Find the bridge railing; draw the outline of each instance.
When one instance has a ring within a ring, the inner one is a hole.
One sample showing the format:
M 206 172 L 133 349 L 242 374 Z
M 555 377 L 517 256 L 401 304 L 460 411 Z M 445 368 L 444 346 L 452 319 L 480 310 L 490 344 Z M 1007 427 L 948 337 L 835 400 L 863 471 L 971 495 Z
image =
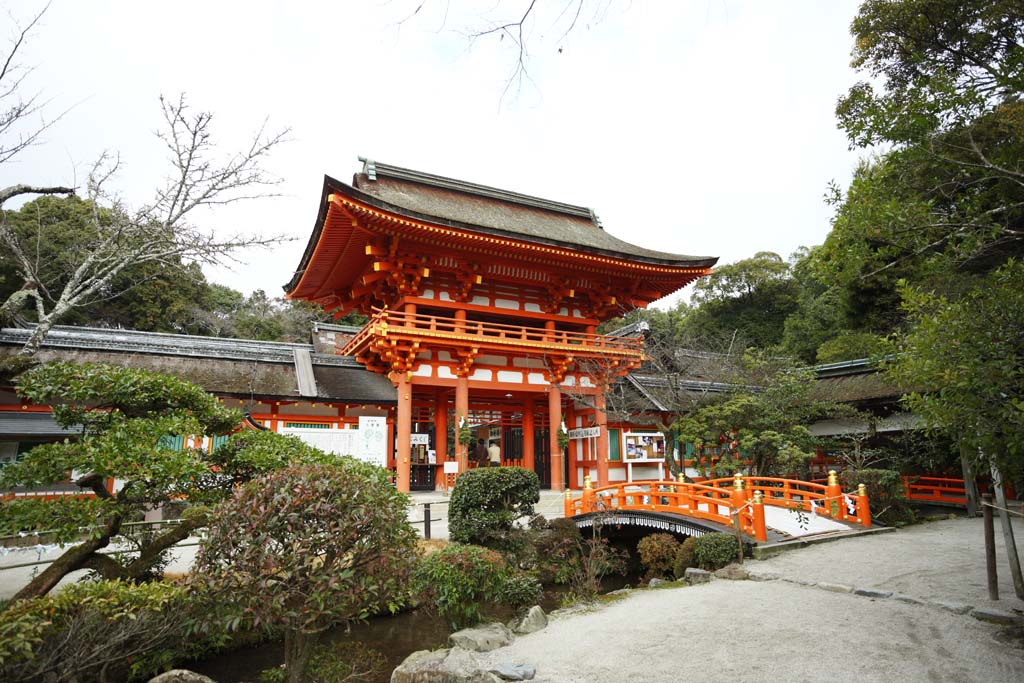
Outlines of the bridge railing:
M 740 531 L 763 542 L 767 540 L 764 504 L 821 514 L 845 521 L 855 521 L 866 527 L 871 527 L 870 507 L 865 487 L 861 484 L 855 494 L 843 493 L 833 470 L 826 485 L 771 477 L 744 477 L 740 475 L 696 483 L 681 481 L 624 482 L 593 488 L 589 477 L 585 478 L 584 489 L 581 497 L 575 499 L 570 491 L 566 492 L 564 513 L 566 517 L 595 512 L 621 510 L 641 510 L 679 514 L 727 525 L 738 524 Z
M 967 497 L 964 479 L 923 476 L 902 476 L 907 498 L 911 500 L 963 506 L 967 505 Z

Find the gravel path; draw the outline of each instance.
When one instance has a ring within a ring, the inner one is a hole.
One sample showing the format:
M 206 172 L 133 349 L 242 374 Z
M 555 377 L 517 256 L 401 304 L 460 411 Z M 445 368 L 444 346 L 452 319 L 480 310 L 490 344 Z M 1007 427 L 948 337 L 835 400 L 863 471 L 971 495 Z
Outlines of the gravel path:
M 766 581 L 714 581 L 705 585 L 634 592 L 624 599 L 591 612 L 554 619 L 543 631 L 517 638 L 511 646 L 480 656 L 486 663 L 520 662 L 537 666 L 537 681 L 605 683 L 639 679 L 650 683 L 684 681 L 929 681 L 980 681 L 994 683 L 1024 680 L 1024 643 L 1007 629 L 940 606 L 993 606 L 1008 613 L 1024 607 L 1013 595 L 1006 576 L 1004 599 L 993 605 L 986 598 L 983 550 L 973 539 L 981 539 L 980 520 L 962 519 L 925 524 L 896 532 L 815 545 L 761 562 L 748 562 L 746 567 Z M 855 587 L 898 592 L 920 599 L 920 604 L 834 591 Z M 1000 569 L 1008 575 L 1003 553 L 999 553 Z M 1024 542 L 1024 525 L 1019 526 L 1017 539 Z M 833 585 L 831 590 L 814 583 L 827 581 Z

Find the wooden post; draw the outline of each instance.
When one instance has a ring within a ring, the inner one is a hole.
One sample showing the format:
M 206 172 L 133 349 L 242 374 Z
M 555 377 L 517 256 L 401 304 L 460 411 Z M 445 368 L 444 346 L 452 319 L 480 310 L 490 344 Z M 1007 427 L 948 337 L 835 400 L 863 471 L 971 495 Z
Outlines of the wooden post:
M 558 442 L 558 432 L 562 421 L 561 408 L 561 392 L 558 386 L 553 384 L 549 389 L 548 395 L 549 411 L 549 447 L 551 456 L 550 461 L 550 489 L 556 491 L 563 489 L 563 454 Z
M 523 401 L 522 413 L 523 417 L 522 428 L 523 437 L 522 452 L 523 458 L 522 463 L 522 467 L 530 471 L 534 471 L 535 467 L 534 432 L 535 427 L 534 414 L 534 402 L 532 396 L 526 396 Z
M 573 517 L 575 513 L 573 502 L 573 495 L 571 490 L 567 488 L 564 494 L 564 517 L 569 518 Z
M 846 514 L 841 487 L 835 470 L 830 470 L 828 476 L 828 481 L 825 492 L 826 502 L 826 512 L 834 518 L 845 519 Z
M 606 486 L 609 482 L 609 467 L 608 463 L 609 445 L 609 438 L 607 426 L 606 401 L 603 388 L 599 387 L 598 392 L 595 396 L 595 423 L 599 430 L 596 442 L 596 453 L 598 481 L 598 486 Z
M 459 431 L 462 425 L 462 420 L 466 420 L 468 425 L 469 415 L 469 398 L 468 377 L 461 375 L 456 378 L 455 406 L 456 422 L 455 426 L 456 434 L 455 451 L 459 466 L 460 473 L 468 470 L 468 459 L 469 447 L 459 441 L 458 437 Z
M 1006 510 L 1006 500 L 1001 473 L 993 463 L 991 471 L 996 504 L 999 509 L 999 515 L 1004 537 L 1004 544 L 1013 580 L 1015 594 L 1020 599 L 1024 600 L 1024 580 L 1014 538 L 1010 517 Z
M 447 458 L 448 452 L 447 448 L 448 428 L 448 407 L 446 394 L 444 390 L 439 390 L 435 399 L 434 413 L 436 464 L 441 465 Z
M 989 600 L 999 601 L 998 581 L 994 535 L 994 526 L 992 512 L 992 506 L 993 498 L 991 493 L 985 493 L 982 497 L 982 507 L 987 578 Z
M 592 482 L 589 475 L 584 477 L 582 500 L 582 512 L 592 512 L 596 511 L 596 507 L 595 494 L 593 489 Z
M 762 491 L 756 491 L 752 500 L 753 521 L 754 533 L 756 540 L 760 542 L 767 542 L 767 531 Z
M 871 527 L 871 516 L 868 497 L 865 484 L 858 484 L 858 493 L 856 499 L 856 504 L 857 520 L 863 527 Z
M 410 462 L 411 450 L 411 397 L 412 389 L 407 373 L 397 373 L 396 384 L 397 394 L 396 428 L 397 432 L 396 455 L 396 487 L 400 492 L 408 493 L 410 489 L 411 475 L 411 466 Z

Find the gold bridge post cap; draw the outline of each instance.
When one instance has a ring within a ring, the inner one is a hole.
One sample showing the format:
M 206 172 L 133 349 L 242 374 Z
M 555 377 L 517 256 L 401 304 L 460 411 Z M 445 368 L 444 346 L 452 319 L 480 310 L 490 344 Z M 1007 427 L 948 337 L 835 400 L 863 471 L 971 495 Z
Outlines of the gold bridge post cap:
M 867 496 L 866 485 L 862 483 L 858 485 L 858 496 Z
M 592 481 L 590 475 L 586 475 L 584 478 L 584 489 L 591 489 L 593 488 Z
M 759 490 L 754 492 L 753 503 L 759 505 L 763 504 L 763 492 Z
M 744 484 L 742 475 L 740 472 L 736 472 L 734 476 L 734 488 L 737 490 L 741 490 L 744 488 Z
M 571 490 L 567 488 L 564 493 L 564 498 L 569 499 L 571 499 L 573 495 Z
M 837 474 L 835 470 L 830 470 L 828 474 L 828 485 L 833 486 L 838 484 Z

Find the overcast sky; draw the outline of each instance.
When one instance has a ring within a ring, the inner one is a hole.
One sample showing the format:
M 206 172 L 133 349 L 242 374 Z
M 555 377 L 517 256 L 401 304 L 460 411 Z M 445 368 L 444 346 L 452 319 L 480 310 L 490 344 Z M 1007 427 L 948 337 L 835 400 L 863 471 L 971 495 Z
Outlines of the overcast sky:
M 268 169 L 282 178 L 282 195 L 196 217 L 216 230 L 290 234 L 298 239 L 269 251 L 246 252 L 233 270 L 207 269 L 209 279 L 249 292 L 260 287 L 276 297 L 295 269 L 312 228 L 324 173 L 347 182 L 360 167 L 357 156 L 594 208 L 609 232 L 637 245 L 676 253 L 719 256 L 721 265 L 767 250 L 787 256 L 797 248 L 823 242 L 832 212 L 821 199 L 830 180 L 846 185 L 861 153 L 849 150 L 832 114 L 836 100 L 857 78 L 849 67 L 849 27 L 858 3 L 852 0 L 754 0 L 618 1 L 586 3 L 578 25 L 566 36 L 556 13 L 540 14 L 528 26 L 530 80 L 502 95 L 516 58 L 511 41 L 484 38 L 470 44 L 466 32 L 517 14 L 528 0 L 434 1 L 403 24 L 420 0 L 337 0 L 325 2 L 54 0 L 22 53 L 22 63 L 35 67 L 25 89 L 43 91 L 51 115 L 71 109 L 47 134 L 46 142 L 0 170 L 0 183 L 80 184 L 92 160 L 104 150 L 119 150 L 125 167 L 117 185 L 129 202 L 146 200 L 168 166 L 153 133 L 159 126 L 158 96 L 186 92 L 195 108 L 212 111 L 225 150 L 233 149 L 268 116 L 271 128 L 291 128 L 291 141 L 269 160 Z M 6 9 L 17 20 L 28 21 L 42 3 L 14 0 Z M 12 34 L 12 22 L 2 16 L 3 39 Z M 563 0 L 539 0 L 542 7 L 561 8 Z

